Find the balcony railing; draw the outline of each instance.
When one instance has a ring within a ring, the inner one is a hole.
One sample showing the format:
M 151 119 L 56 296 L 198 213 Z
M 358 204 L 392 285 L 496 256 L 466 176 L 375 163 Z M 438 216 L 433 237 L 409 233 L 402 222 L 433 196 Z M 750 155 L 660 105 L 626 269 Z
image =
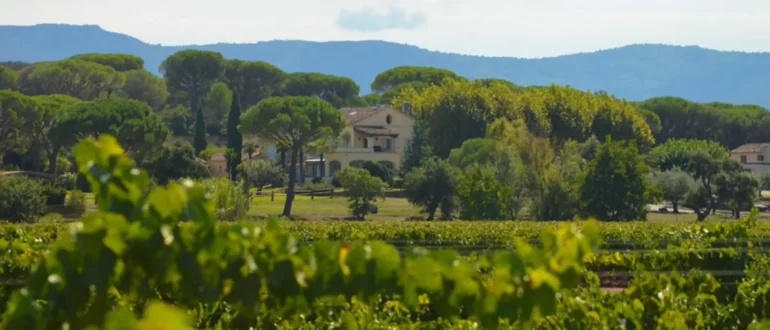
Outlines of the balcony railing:
M 397 152 L 392 148 L 385 149 L 380 146 L 373 146 L 375 147 L 367 148 L 345 148 L 343 147 L 337 148 L 336 152 L 339 153 L 392 153 Z

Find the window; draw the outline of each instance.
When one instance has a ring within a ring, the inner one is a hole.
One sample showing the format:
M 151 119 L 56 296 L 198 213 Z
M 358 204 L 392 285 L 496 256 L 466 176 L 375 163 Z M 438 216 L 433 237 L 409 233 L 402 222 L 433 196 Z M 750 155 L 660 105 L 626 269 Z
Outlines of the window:
M 741 163 L 744 163 L 744 165 L 747 161 L 747 157 L 745 155 L 741 155 L 743 156 L 740 156 L 740 159 Z
M 391 115 L 387 115 L 386 118 L 386 122 L 387 124 L 391 124 L 392 120 L 392 119 Z
M 369 139 L 367 138 L 363 140 L 363 146 L 364 148 L 368 148 L 369 146 Z
M 390 148 L 390 139 L 388 138 L 383 138 L 383 140 L 382 149 L 387 150 L 391 149 Z
M 761 154 L 757 156 L 757 161 L 760 162 L 764 162 L 765 160 L 764 155 Z

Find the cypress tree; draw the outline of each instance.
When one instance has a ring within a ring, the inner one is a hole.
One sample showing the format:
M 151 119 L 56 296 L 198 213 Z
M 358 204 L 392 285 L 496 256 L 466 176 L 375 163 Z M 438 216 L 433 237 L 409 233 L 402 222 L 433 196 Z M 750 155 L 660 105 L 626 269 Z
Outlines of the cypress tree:
M 239 101 L 239 95 L 237 91 L 233 91 L 231 107 L 228 117 L 227 128 L 227 148 L 233 149 L 234 157 L 228 165 L 230 167 L 231 179 L 235 180 L 235 169 L 241 161 L 242 157 L 243 139 L 242 135 L 237 128 L 240 124 L 241 108 Z
M 200 105 L 198 108 L 194 129 L 193 147 L 195 148 L 196 156 L 200 154 L 200 152 L 207 148 L 206 134 L 205 127 L 205 121 L 203 115 L 202 108 Z

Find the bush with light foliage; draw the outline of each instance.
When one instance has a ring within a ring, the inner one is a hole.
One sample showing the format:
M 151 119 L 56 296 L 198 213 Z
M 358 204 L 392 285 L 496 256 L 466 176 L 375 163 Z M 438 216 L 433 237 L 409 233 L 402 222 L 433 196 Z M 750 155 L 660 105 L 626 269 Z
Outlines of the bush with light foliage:
M 377 207 L 375 203 L 378 199 L 384 199 L 384 191 L 387 186 L 380 178 L 373 176 L 365 169 L 353 167 L 347 167 L 339 173 L 339 179 L 350 202 L 349 207 L 352 215 L 358 219 L 363 220 L 368 213 L 377 213 Z

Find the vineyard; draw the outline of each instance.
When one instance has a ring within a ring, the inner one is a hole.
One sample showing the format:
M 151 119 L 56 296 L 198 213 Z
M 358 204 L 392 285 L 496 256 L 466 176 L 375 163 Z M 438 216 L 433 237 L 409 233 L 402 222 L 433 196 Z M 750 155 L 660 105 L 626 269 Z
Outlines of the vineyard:
M 0 328 L 5 329 L 162 329 L 208 328 L 213 329 L 391 329 L 400 328 L 439 329 L 733 329 L 762 328 L 762 321 L 770 317 L 770 224 L 757 222 L 757 212 L 740 221 L 700 224 L 508 222 L 297 222 L 274 220 L 263 222 L 217 222 L 203 189 L 189 182 L 148 190 L 147 174 L 135 168 L 112 137 L 83 141 L 75 149 L 78 164 L 91 182 L 99 210 L 74 223 L 0 224 Z

